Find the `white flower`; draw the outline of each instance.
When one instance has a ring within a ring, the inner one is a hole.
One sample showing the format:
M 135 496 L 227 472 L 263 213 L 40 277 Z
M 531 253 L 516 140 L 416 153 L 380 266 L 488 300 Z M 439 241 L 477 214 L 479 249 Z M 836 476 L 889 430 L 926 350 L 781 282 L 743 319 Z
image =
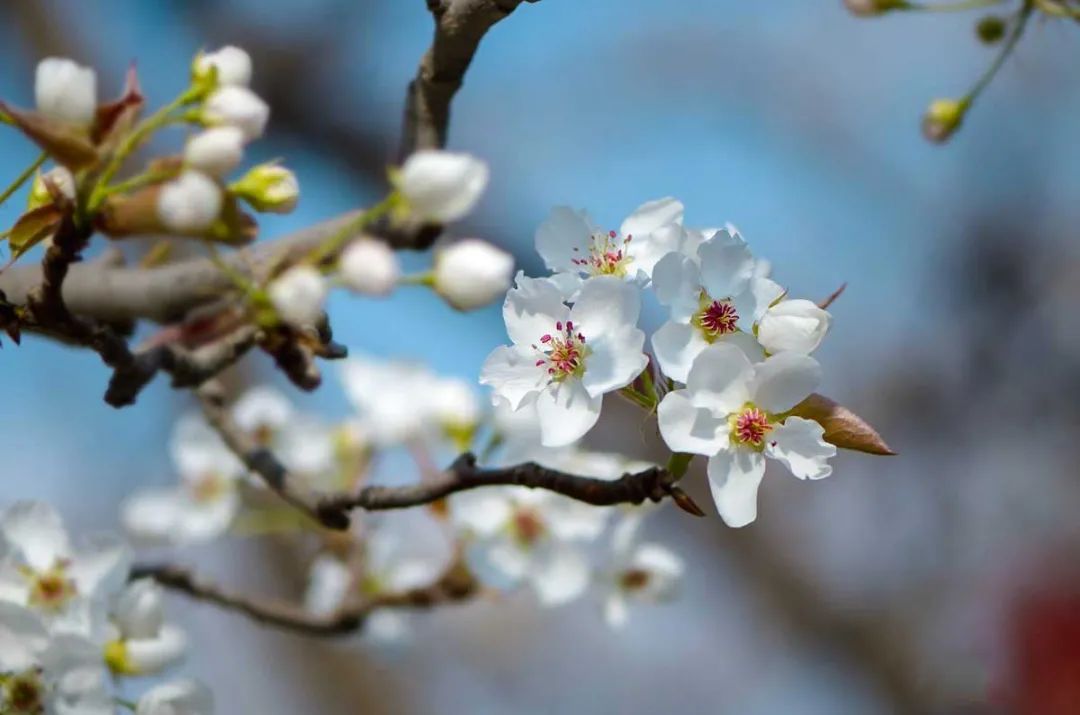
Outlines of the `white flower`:
M 510 287 L 514 261 L 510 254 L 480 239 L 466 239 L 439 251 L 434 258 L 434 288 L 450 304 L 460 310 L 471 310 L 488 304 L 504 294 Z
M 831 315 L 811 301 L 803 299 L 783 300 L 768 309 L 758 323 L 757 340 L 770 353 L 789 351 L 808 354 L 816 350 L 822 341 L 830 325 Z
M 205 77 L 212 67 L 216 69 L 216 80 L 219 85 L 234 85 L 247 87 L 250 83 L 252 74 L 252 62 L 248 53 L 243 49 L 229 45 L 209 53 L 201 53 L 195 58 L 194 69 L 196 77 Z
M 96 75 L 93 69 L 81 66 L 70 59 L 51 57 L 40 61 L 36 68 L 35 85 L 35 95 L 37 108 L 43 114 L 59 120 L 85 126 L 91 124 L 95 117 L 97 105 L 96 94 Z
M 685 233 L 682 227 L 683 205 L 678 200 L 668 197 L 643 204 L 624 220 L 618 231 L 605 231 L 598 228 L 584 211 L 575 211 L 567 207 L 556 207 L 535 233 L 536 249 L 552 272 L 588 276 L 609 275 L 644 282 L 650 278 L 657 262 L 666 254 L 681 249 Z
M 296 327 L 313 326 L 322 317 L 327 291 L 326 281 L 316 268 L 306 265 L 299 265 L 288 269 L 271 283 L 268 290 L 270 300 L 282 320 Z
M 0 692 L 0 711 L 20 714 L 43 713 L 59 715 L 114 715 L 116 706 L 109 691 L 108 673 L 98 646 L 85 637 L 67 633 L 47 635 L 40 624 L 33 625 L 34 615 L 9 604 L 0 609 L 0 633 L 4 634 L 0 651 L 0 666 L 5 676 Z
M 710 344 L 729 341 L 741 348 L 753 359 L 760 359 L 765 354 L 752 334 L 752 326 L 783 293 L 783 289 L 763 274 L 763 266 L 754 258 L 743 240 L 723 228 L 701 243 L 695 255 L 673 252 L 659 261 L 653 274 L 653 286 L 659 301 L 670 308 L 670 319 L 652 337 L 652 343 L 659 365 L 666 376 L 684 383 L 695 357 Z
M 640 309 L 640 298 L 635 287 L 613 276 L 598 276 L 585 282 L 574 305 L 567 308 L 557 284 L 547 279 L 528 279 L 519 275 L 518 285 L 508 293 L 503 309 L 504 320 L 513 345 L 496 348 L 486 360 L 481 373 L 481 383 L 489 385 L 516 410 L 524 405 L 535 404 L 540 424 L 543 445 L 551 447 L 570 444 L 588 432 L 599 418 L 603 394 L 625 387 L 646 367 L 647 359 L 642 350 L 644 334 L 635 327 Z
M 384 447 L 405 443 L 425 436 L 431 428 L 430 413 L 426 408 L 429 389 L 435 378 L 424 366 L 396 361 L 385 362 L 359 357 L 351 357 L 342 363 L 341 374 L 347 396 L 371 429 L 371 439 L 376 445 Z
M 224 202 L 221 189 L 212 178 L 198 171 L 189 170 L 163 186 L 157 200 L 157 213 L 162 224 L 168 231 L 183 235 L 201 235 L 218 219 Z
M 272 161 L 253 167 L 241 178 L 229 186 L 230 192 L 242 198 L 258 211 L 271 213 L 286 214 L 295 209 L 299 198 L 299 184 L 294 172 Z
M 451 516 L 472 539 L 467 554 L 470 565 L 485 583 L 500 588 L 511 588 L 523 582 L 531 585 L 542 606 L 558 606 L 577 598 L 586 590 L 592 573 L 583 547 L 602 533 L 609 512 L 550 492 L 514 487 L 480 489 L 458 493 L 451 497 Z
M 232 415 L 237 427 L 249 434 L 262 446 L 271 446 L 294 418 L 295 412 L 287 397 L 278 389 L 268 386 L 256 386 L 244 392 L 232 407 Z
M 240 163 L 243 157 L 244 137 L 240 129 L 232 126 L 220 126 L 206 129 L 189 139 L 185 147 L 184 160 L 188 166 L 211 176 L 221 177 L 233 171 Z
M 481 410 L 477 395 L 472 383 L 454 378 L 437 378 L 432 385 L 428 399 L 432 416 L 447 431 L 468 431 L 474 429 L 481 417 Z
M 815 421 L 783 414 L 811 394 L 820 379 L 820 367 L 811 357 L 794 353 L 779 353 L 754 366 L 741 350 L 732 345 L 718 344 L 707 348 L 698 355 L 689 373 L 686 388 L 667 393 L 659 405 L 658 418 L 661 435 L 672 451 L 709 455 L 707 470 L 713 497 L 721 516 L 728 525 L 739 528 L 755 520 L 757 511 L 756 498 L 758 487 L 765 471 L 765 456 L 781 461 L 799 479 L 819 479 L 830 475 L 832 468 L 825 461 L 836 454 L 836 447 L 824 441 L 822 426 Z
M 382 241 L 366 239 L 362 239 L 353 242 L 345 249 L 339 260 L 339 270 L 342 281 L 351 290 L 360 294 L 375 296 L 384 296 L 390 294 L 396 286 L 400 278 L 401 272 L 400 266 L 396 253 Z
M 239 127 L 247 141 L 252 141 L 262 136 L 269 118 L 269 106 L 248 88 L 234 85 L 226 85 L 216 90 L 207 98 L 203 111 L 204 119 L 211 124 L 221 124 Z
M 654 603 L 671 599 L 675 594 L 684 570 L 683 560 L 668 548 L 656 543 L 636 543 L 635 538 L 644 514 L 644 509 L 636 509 L 625 515 L 615 527 L 612 538 L 613 556 L 613 567 L 604 604 L 604 620 L 613 628 L 622 628 L 628 620 L 628 606 L 631 601 Z
M 102 625 L 100 608 L 106 598 L 120 589 L 125 581 L 131 556 L 129 548 L 118 540 L 104 537 L 79 550 L 73 548 L 59 515 L 50 505 L 39 502 L 16 502 L 0 516 L 0 544 L 4 558 L 0 562 L 0 600 L 26 607 L 40 614 L 52 629 L 89 636 Z
M 290 471 L 303 476 L 309 481 L 330 482 L 339 477 L 337 468 L 338 448 L 334 431 L 317 420 L 306 415 L 292 419 L 288 429 L 279 433 L 274 448 L 277 455 Z M 263 479 L 258 479 L 257 484 L 264 485 Z
M 189 679 L 181 679 L 156 686 L 142 695 L 136 704 L 135 715 L 211 715 L 214 711 L 212 692 L 204 685 Z
M 317 616 L 330 616 L 340 608 L 354 586 L 355 577 L 349 566 L 336 556 L 323 553 L 314 559 L 309 568 L 307 586 L 304 597 L 304 608 L 310 613 Z
M 485 163 L 471 155 L 440 150 L 420 150 L 408 157 L 395 178 L 395 184 L 407 203 L 410 213 L 422 220 L 438 223 L 445 223 L 461 219 L 472 210 L 482 194 L 488 182 L 489 171 Z
M 186 416 L 179 421 L 170 445 L 172 457 L 180 477 L 179 486 L 141 490 L 128 498 L 121 504 L 121 521 L 128 533 L 138 540 L 153 543 L 188 544 L 212 540 L 227 530 L 240 506 L 237 484 L 246 474 L 246 469 L 207 424 L 198 417 Z
M 104 648 L 106 661 L 114 673 L 121 675 L 143 675 L 157 673 L 180 660 L 185 653 L 187 640 L 181 629 L 164 621 L 164 596 L 162 587 L 151 579 L 145 578 L 131 582 L 118 598 L 112 613 L 113 630 Z

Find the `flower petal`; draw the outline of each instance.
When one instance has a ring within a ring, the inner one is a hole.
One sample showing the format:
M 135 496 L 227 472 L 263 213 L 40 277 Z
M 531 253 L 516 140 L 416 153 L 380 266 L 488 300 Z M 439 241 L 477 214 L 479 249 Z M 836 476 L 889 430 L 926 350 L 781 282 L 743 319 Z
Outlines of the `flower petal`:
M 699 329 L 689 324 L 672 321 L 668 321 L 651 336 L 653 351 L 664 374 L 677 381 L 685 383 L 694 361 L 709 345 Z
M 827 464 L 826 460 L 836 455 L 837 447 L 823 440 L 824 428 L 816 421 L 790 415 L 781 425 L 776 426 L 769 436 L 765 451 L 766 455 L 783 463 L 799 479 L 822 479 L 832 474 L 832 466 Z
M 658 227 L 647 234 L 634 234 L 632 240 L 627 245 L 627 254 L 631 259 L 630 269 L 637 272 L 639 276 L 646 280 L 650 278 L 659 260 L 673 252 L 678 251 L 685 241 L 686 230 L 679 224 L 671 223 Z
M 796 299 L 782 301 L 765 312 L 759 323 L 758 338 L 765 349 L 772 353 L 787 351 L 809 354 L 818 348 L 828 329 L 831 321 L 831 315 L 809 300 Z
M 584 436 L 596 423 L 600 414 L 602 402 L 602 396 L 591 397 L 579 380 L 569 379 L 559 383 L 552 383 L 540 393 L 537 399 L 537 412 L 540 424 L 542 445 L 546 447 L 561 447 L 572 443 Z
M 553 607 L 568 603 L 584 593 L 590 580 L 590 572 L 588 560 L 580 549 L 564 544 L 554 544 L 549 548 L 538 554 L 530 574 L 530 580 L 537 593 L 540 606 Z
M 633 285 L 615 276 L 598 276 L 587 279 L 580 290 L 577 300 L 570 311 L 570 318 L 573 322 L 577 331 L 584 335 L 587 341 L 608 333 L 636 325 L 640 311 L 640 290 Z
M 728 414 L 735 411 L 747 401 L 751 394 L 751 382 L 754 376 L 754 368 L 745 354 L 737 345 L 720 342 L 708 347 L 697 356 L 687 378 L 687 388 L 691 393 L 695 405 L 706 406 L 718 413 Z
M 582 377 L 582 383 L 590 396 L 594 397 L 627 386 L 646 368 L 649 359 L 643 354 L 644 334 L 641 330 L 627 325 L 617 329 L 603 334 L 597 339 L 588 343 L 589 353 L 585 362 L 585 371 Z
M 592 240 L 591 236 L 595 229 L 587 214 L 583 211 L 576 211 L 564 205 L 554 208 L 537 230 L 535 236 L 536 249 L 543 259 L 547 268 L 554 272 L 568 271 L 577 273 L 579 268 L 572 260 L 581 257 L 582 252 L 587 252 Z
M 684 207 L 680 201 L 672 197 L 665 197 L 660 199 L 649 201 L 636 208 L 622 223 L 619 231 L 621 236 L 643 237 L 668 223 L 682 224 Z
M 556 332 L 556 323 L 567 321 L 570 311 L 563 302 L 563 295 L 558 285 L 550 280 L 542 278 L 527 278 L 519 271 L 516 280 L 516 286 L 508 292 L 503 307 L 503 315 L 509 337 L 516 345 L 529 346 L 538 343 L 543 335 Z
M 17 550 L 31 567 L 39 571 L 46 570 L 54 566 L 56 559 L 69 557 L 71 553 L 70 544 L 60 516 L 52 506 L 42 502 L 21 501 L 14 504 L 6 510 L 0 520 L 0 534 L 9 548 Z
M 693 259 L 679 252 L 670 252 L 657 262 L 652 273 L 653 288 L 659 302 L 669 308 L 671 319 L 683 323 L 688 322 L 699 307 L 700 291 L 699 267 Z
M 751 391 L 753 402 L 770 413 L 779 413 L 788 410 L 808 396 L 819 384 L 821 376 L 821 368 L 815 360 L 808 356 L 790 352 L 784 352 L 772 356 L 756 366 Z
M 536 367 L 537 355 L 524 347 L 514 346 L 498 346 L 486 359 L 480 373 L 480 383 L 491 386 L 497 395 L 505 400 L 514 411 L 520 408 L 528 396 L 537 392 L 548 382 L 548 376 L 541 367 Z
M 685 452 L 710 456 L 727 447 L 729 443 L 729 430 L 726 418 L 718 418 L 708 409 L 694 405 L 688 390 L 677 390 L 665 395 L 658 407 L 658 422 L 661 435 L 670 449 L 676 452 Z
M 701 283 L 713 299 L 720 299 L 737 295 L 745 291 L 754 273 L 755 261 L 746 244 L 725 231 L 718 231 L 713 237 L 701 244 L 698 251 L 701 262 Z
M 724 450 L 708 460 L 707 471 L 711 492 L 719 514 L 729 527 L 741 527 L 755 521 L 757 513 L 757 491 L 765 471 L 765 456 L 757 451 L 742 448 Z

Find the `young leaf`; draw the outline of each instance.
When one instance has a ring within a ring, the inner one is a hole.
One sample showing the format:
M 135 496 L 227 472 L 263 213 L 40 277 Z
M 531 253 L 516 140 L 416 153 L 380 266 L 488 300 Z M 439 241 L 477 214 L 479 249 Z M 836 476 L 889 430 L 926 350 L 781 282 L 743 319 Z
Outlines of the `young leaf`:
M 789 414 L 817 421 L 824 427 L 824 440 L 838 447 L 878 455 L 892 455 L 896 454 L 874 428 L 853 412 L 824 396 L 814 393 L 793 408 Z

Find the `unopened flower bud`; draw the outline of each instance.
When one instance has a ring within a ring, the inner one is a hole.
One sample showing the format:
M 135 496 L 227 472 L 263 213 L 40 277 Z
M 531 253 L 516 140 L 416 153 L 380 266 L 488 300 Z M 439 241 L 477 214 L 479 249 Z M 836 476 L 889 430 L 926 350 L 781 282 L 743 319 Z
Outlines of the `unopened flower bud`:
M 811 301 L 803 299 L 795 299 L 781 301 L 767 310 L 758 323 L 757 337 L 760 344 L 771 354 L 788 351 L 809 354 L 818 348 L 828 330 L 831 320 L 830 314 Z
M 131 582 L 120 595 L 114 609 L 114 620 L 123 638 L 151 638 L 158 633 L 164 622 L 164 599 L 161 586 L 151 579 L 143 578 Z
M 207 129 L 192 137 L 185 146 L 184 159 L 189 167 L 220 178 L 229 173 L 237 167 L 243 158 L 244 142 L 243 132 L 235 126 L 221 126 Z
M 406 200 L 409 212 L 420 220 L 437 223 L 444 223 L 460 219 L 470 212 L 486 188 L 489 174 L 487 164 L 470 155 L 437 150 L 421 150 L 411 155 L 394 177 L 397 187 Z
M 31 210 L 54 203 L 55 198 L 49 190 L 46 182 L 50 183 L 64 198 L 74 201 L 76 193 L 75 180 L 70 170 L 65 167 L 58 166 L 42 174 L 38 174 L 32 183 L 28 198 L 27 209 Z
M 970 104 L 969 100 L 937 99 L 930 104 L 923 118 L 922 125 L 923 132 L 928 140 L 938 143 L 945 142 L 959 127 Z
M 861 17 L 868 17 L 881 15 L 890 11 L 910 8 L 910 3 L 906 0 L 844 0 L 845 5 L 851 14 Z
M 163 186 L 157 199 L 157 210 L 160 221 L 167 230 L 180 235 L 200 235 L 210 228 L 221 212 L 223 201 L 221 189 L 213 179 L 198 171 L 186 171 L 175 180 Z
M 344 283 L 353 291 L 361 294 L 379 296 L 388 295 L 395 287 L 400 277 L 400 266 L 395 252 L 381 241 L 370 239 L 363 239 L 354 242 L 345 249 L 339 260 L 340 275 Z
M 240 48 L 229 45 L 210 53 L 199 53 L 196 57 L 192 67 L 193 78 L 197 81 L 205 81 L 208 77 L 212 70 L 216 70 L 216 81 L 218 85 L 249 86 L 252 74 L 252 61 L 247 52 Z
M 976 34 L 980 41 L 987 45 L 994 44 L 1002 39 L 1006 30 L 1006 21 L 999 16 L 994 15 L 990 15 L 980 19 L 976 25 Z
M 37 66 L 35 78 L 35 95 L 37 108 L 43 114 L 55 119 L 81 125 L 89 125 L 94 119 L 97 107 L 96 92 L 96 76 L 93 69 L 81 66 L 70 59 L 51 57 L 42 60 Z
M 480 239 L 466 239 L 439 251 L 434 258 L 434 288 L 446 301 L 459 310 L 469 310 L 481 307 L 503 296 L 510 287 L 514 263 L 513 257 L 508 253 Z
M 274 163 L 266 163 L 252 168 L 240 179 L 229 186 L 231 192 L 246 201 L 257 211 L 275 213 L 290 213 L 295 207 L 299 197 L 299 186 L 295 174 L 288 169 Z
M 203 111 L 204 120 L 210 124 L 221 124 L 239 127 L 247 141 L 253 141 L 263 134 L 269 118 L 269 106 L 250 89 L 240 86 L 226 85 L 215 91 L 207 98 Z
M 282 320 L 296 327 L 303 327 L 315 324 L 321 318 L 327 293 L 326 283 L 322 275 L 313 266 L 299 265 L 289 269 L 271 283 L 268 290 L 270 300 L 278 315 Z

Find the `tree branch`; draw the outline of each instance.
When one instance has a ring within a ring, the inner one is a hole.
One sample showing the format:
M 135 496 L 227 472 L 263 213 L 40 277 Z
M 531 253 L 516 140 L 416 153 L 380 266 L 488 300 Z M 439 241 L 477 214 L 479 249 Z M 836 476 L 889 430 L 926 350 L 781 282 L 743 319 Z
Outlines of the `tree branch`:
M 422 58 L 416 76 L 408 85 L 399 160 L 403 160 L 417 149 L 444 147 L 449 122 L 451 101 L 462 85 L 464 76 L 483 37 L 492 26 L 512 13 L 524 0 L 427 0 L 435 22 L 433 43 Z
M 429 585 L 398 592 L 381 593 L 355 604 L 346 604 L 333 613 L 325 615 L 316 615 L 295 604 L 274 599 L 248 596 L 230 592 L 179 567 L 167 565 L 136 565 L 131 572 L 131 579 L 147 577 L 152 578 L 165 587 L 185 594 L 197 600 L 214 604 L 225 609 L 240 613 L 260 623 L 309 635 L 330 636 L 351 633 L 362 627 L 365 618 L 374 611 L 385 608 L 430 608 L 440 605 L 466 600 L 479 592 L 479 584 L 459 557 L 438 579 Z

